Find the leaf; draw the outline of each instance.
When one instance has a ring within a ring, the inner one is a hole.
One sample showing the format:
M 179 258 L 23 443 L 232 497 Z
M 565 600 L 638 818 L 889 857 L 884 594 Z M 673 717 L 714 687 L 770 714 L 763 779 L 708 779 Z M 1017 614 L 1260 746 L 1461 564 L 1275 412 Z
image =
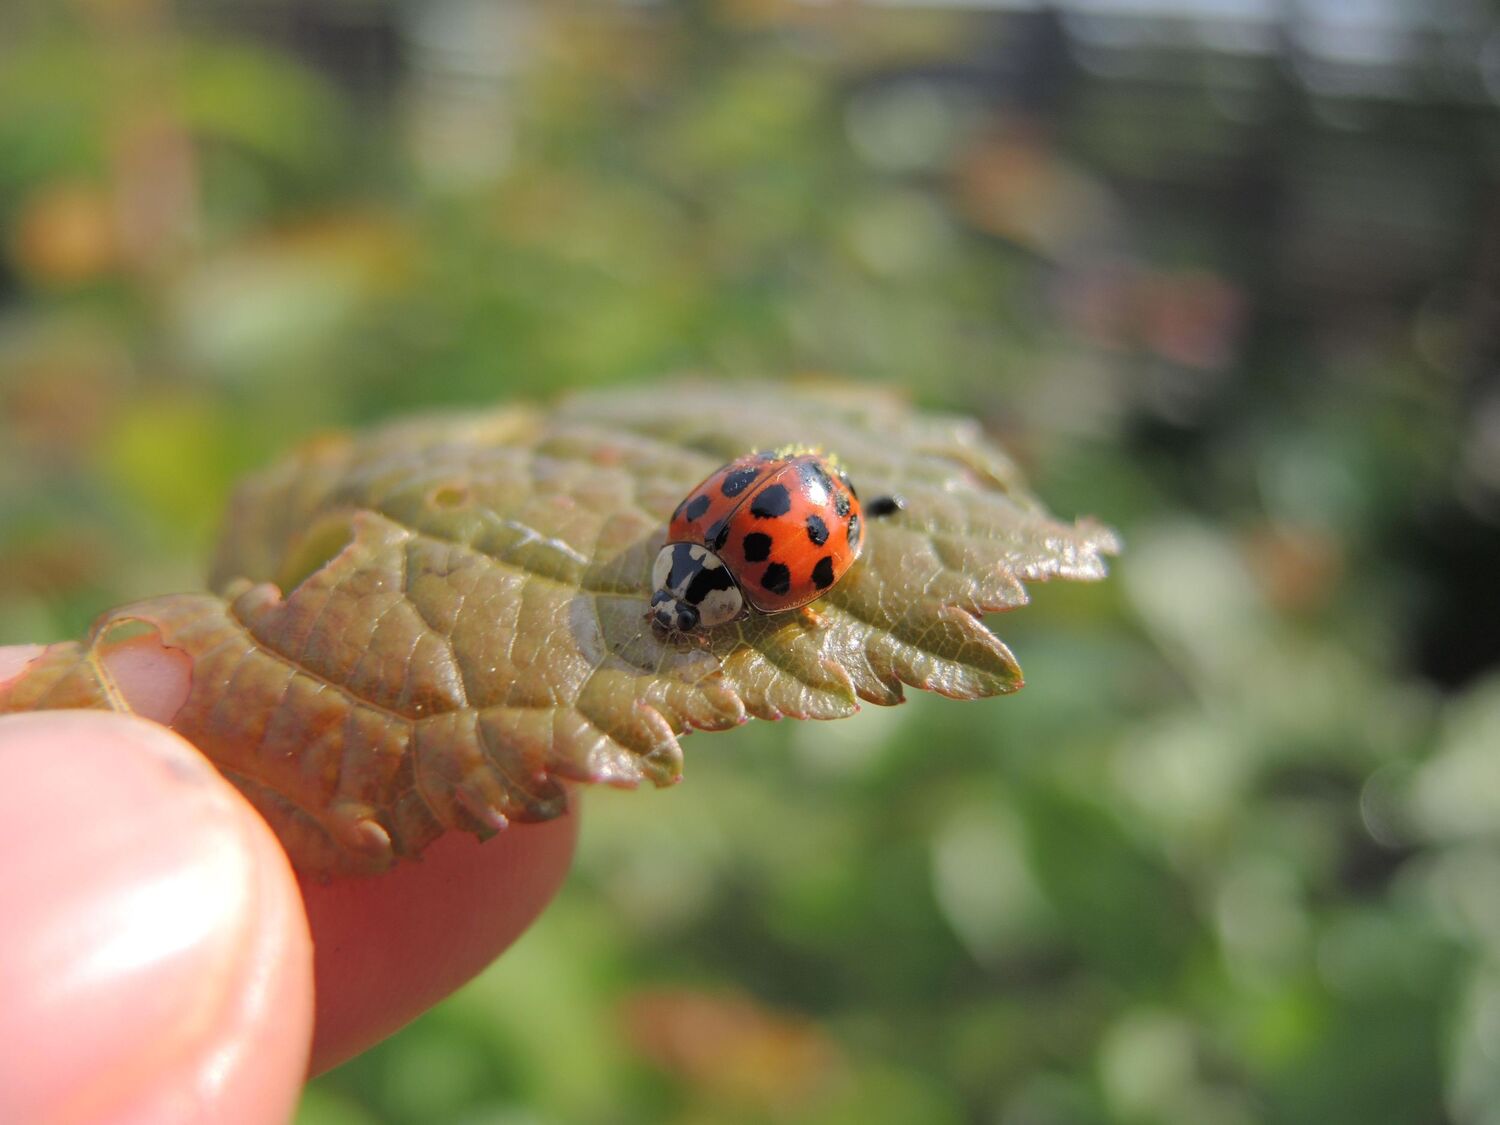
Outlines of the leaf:
M 50 706 L 124 707 L 99 657 L 122 627 L 149 627 L 193 660 L 190 695 L 171 725 L 203 750 L 271 821 L 299 868 L 330 875 L 380 870 L 454 827 L 486 837 L 513 820 L 543 820 L 565 809 L 565 781 L 671 784 L 681 777 L 681 733 L 729 728 L 750 718 L 834 718 L 854 713 L 860 701 L 900 703 L 904 684 L 962 699 L 1012 692 L 1022 684 L 1017 663 L 979 615 L 1025 604 L 1024 580 L 1101 578 L 1116 538 L 1098 523 L 1058 523 L 1023 488 L 1013 465 L 969 420 L 914 413 L 896 397 L 843 385 L 821 388 L 675 383 L 571 398 L 549 411 L 516 406 L 477 416 L 419 420 L 313 442 L 239 489 L 206 594 L 160 597 L 103 614 L 83 645 L 54 646 L 0 697 L 0 711 Z M 694 484 L 734 455 L 795 442 L 837 452 L 864 497 L 899 492 L 906 510 L 870 524 L 864 558 L 815 607 L 822 623 L 796 613 L 753 617 L 715 630 L 702 648 L 662 644 L 644 622 L 650 567 L 673 509 Z

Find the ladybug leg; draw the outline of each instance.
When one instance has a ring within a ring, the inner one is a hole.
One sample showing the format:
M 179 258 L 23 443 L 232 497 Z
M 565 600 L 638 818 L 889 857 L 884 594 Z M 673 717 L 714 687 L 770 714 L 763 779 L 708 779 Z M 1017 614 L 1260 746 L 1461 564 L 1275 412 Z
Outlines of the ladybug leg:
M 882 518 L 906 509 L 906 502 L 904 498 L 898 495 L 893 494 L 873 498 L 864 505 L 864 513 L 872 518 Z
M 805 628 L 818 631 L 828 628 L 830 624 L 828 618 L 816 610 L 809 604 L 801 607 L 798 612 L 800 621 Z

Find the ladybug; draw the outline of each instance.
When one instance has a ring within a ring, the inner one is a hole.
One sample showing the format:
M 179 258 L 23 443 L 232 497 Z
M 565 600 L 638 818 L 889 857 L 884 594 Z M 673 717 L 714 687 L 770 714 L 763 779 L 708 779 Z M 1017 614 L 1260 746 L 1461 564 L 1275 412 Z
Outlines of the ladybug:
M 882 497 L 863 509 L 847 473 L 831 458 L 810 449 L 753 452 L 721 467 L 688 493 L 672 514 L 666 543 L 654 561 L 651 578 L 654 591 L 647 614 L 656 630 L 669 636 L 694 633 L 746 617 L 752 611 L 770 615 L 803 607 L 829 590 L 859 558 L 864 540 L 863 515 L 884 516 L 905 506 L 897 497 Z

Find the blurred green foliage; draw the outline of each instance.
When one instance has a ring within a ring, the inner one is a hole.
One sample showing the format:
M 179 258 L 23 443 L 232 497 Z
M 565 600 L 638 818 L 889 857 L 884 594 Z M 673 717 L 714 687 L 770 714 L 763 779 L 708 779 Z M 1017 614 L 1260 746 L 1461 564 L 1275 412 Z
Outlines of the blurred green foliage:
M 392 415 L 692 369 L 740 375 L 833 372 L 902 385 L 925 403 L 979 415 L 1011 445 L 1056 511 L 1098 514 L 1123 530 L 1129 550 L 1106 585 L 1036 590 L 1036 605 L 995 623 L 1028 672 L 1019 697 L 966 705 L 927 698 L 837 724 L 767 724 L 689 742 L 688 782 L 670 793 L 589 793 L 577 871 L 562 896 L 515 949 L 454 999 L 308 1090 L 304 1125 L 385 1122 L 1239 1123 L 1500 1121 L 1500 694 L 1488 611 L 1438 565 L 1450 525 L 1493 545 L 1495 502 L 1462 468 L 1475 436 L 1463 406 L 1467 253 L 1496 150 L 1494 115 L 1453 104 L 1338 103 L 1295 89 L 1271 61 L 1209 65 L 1128 53 L 1166 81 L 1134 84 L 1026 38 L 1038 22 L 742 3 L 649 7 L 311 5 L 256 22 L 247 9 L 93 0 L 2 16 L 0 129 L 0 642 L 76 635 L 99 610 L 133 597 L 193 586 L 233 478 L 310 431 Z

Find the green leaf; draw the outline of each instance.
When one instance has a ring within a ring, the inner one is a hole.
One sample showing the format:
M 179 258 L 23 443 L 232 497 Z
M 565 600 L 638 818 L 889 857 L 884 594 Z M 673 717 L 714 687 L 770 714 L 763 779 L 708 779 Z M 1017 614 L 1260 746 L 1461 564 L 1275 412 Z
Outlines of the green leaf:
M 807 388 L 679 383 L 569 399 L 550 411 L 516 406 L 477 416 L 409 421 L 365 435 L 320 438 L 244 485 L 235 499 L 208 593 L 157 598 L 103 615 L 85 645 L 54 647 L 0 698 L 0 710 L 42 706 L 122 706 L 98 656 L 121 625 L 143 623 L 193 659 L 192 689 L 171 725 L 203 749 L 269 818 L 300 868 L 328 874 L 380 870 L 454 827 L 486 837 L 513 820 L 547 819 L 565 808 L 564 781 L 672 784 L 682 775 L 681 733 L 729 728 L 750 718 L 837 718 L 858 710 L 858 702 L 899 703 L 905 684 L 962 699 L 1006 693 L 1022 685 L 1017 663 L 979 616 L 1025 603 L 1024 580 L 1101 577 L 1115 536 L 1094 522 L 1058 523 L 1023 488 L 1013 466 L 972 421 L 914 413 L 897 398 L 845 385 Z M 650 567 L 674 507 L 694 484 L 731 457 L 795 442 L 836 452 L 865 496 L 900 493 L 906 510 L 871 523 L 864 558 L 807 614 L 759 615 L 712 631 L 702 645 L 663 644 L 645 622 Z

